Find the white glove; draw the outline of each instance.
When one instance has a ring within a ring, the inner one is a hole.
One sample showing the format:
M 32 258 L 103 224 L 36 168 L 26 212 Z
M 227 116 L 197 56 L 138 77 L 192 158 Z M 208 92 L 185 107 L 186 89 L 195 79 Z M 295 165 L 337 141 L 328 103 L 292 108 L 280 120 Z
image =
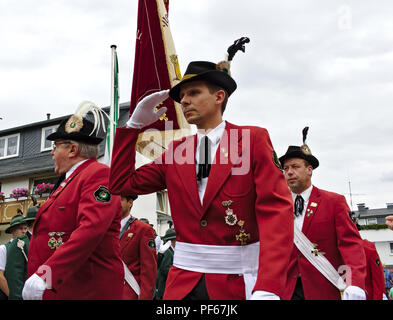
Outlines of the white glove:
M 277 295 L 276 294 L 265 291 L 259 290 L 261 291 L 254 291 L 250 299 L 251 300 L 280 300 L 280 297 Z
M 23 300 L 42 300 L 42 298 L 43 294 L 46 289 L 46 282 L 40 277 L 36 274 L 34 274 L 26 280 L 22 293 L 22 296 Z
M 383 293 L 383 300 L 389 300 L 386 295 L 387 294 Z
M 155 107 L 169 97 L 169 90 L 163 90 L 158 92 L 157 92 L 143 98 L 137 105 L 129 120 L 127 122 L 127 126 L 136 129 L 140 129 L 149 125 L 155 122 L 167 111 L 167 107 L 162 107 L 157 111 L 155 111 Z
M 342 300 L 366 300 L 366 295 L 364 290 L 356 286 L 348 286 L 344 291 L 343 293 Z

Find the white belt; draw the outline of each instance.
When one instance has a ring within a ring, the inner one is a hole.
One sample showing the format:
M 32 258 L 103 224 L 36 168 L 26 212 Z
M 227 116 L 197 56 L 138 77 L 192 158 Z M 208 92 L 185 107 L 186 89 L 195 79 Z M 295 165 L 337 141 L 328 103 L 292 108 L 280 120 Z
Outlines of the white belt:
M 236 274 L 243 275 L 245 286 L 246 299 L 250 298 L 255 285 L 258 272 L 259 256 L 259 242 L 243 246 L 229 246 L 207 245 L 185 243 L 177 241 L 174 253 L 174 258 L 173 265 L 178 268 L 191 271 L 203 273 L 230 274 Z

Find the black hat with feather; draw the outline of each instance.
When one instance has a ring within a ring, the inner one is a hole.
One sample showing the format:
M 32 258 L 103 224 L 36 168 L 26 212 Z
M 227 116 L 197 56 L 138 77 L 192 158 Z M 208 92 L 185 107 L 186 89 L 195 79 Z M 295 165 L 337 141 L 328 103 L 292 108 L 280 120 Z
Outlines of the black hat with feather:
M 305 127 L 302 132 L 303 138 L 303 142 L 302 146 L 289 146 L 287 151 L 284 155 L 279 158 L 281 165 L 284 166 L 284 162 L 289 159 L 296 158 L 300 158 L 305 160 L 315 169 L 319 166 L 319 162 L 317 158 L 313 156 L 310 149 L 306 143 L 306 140 L 309 127 Z
M 234 43 L 227 49 L 226 60 L 216 63 L 205 61 L 196 61 L 190 62 L 183 77 L 179 83 L 172 87 L 169 93 L 170 97 L 175 101 L 180 103 L 180 90 L 182 85 L 190 82 L 204 80 L 217 85 L 225 89 L 229 96 L 237 89 L 237 85 L 230 73 L 230 64 L 237 51 L 241 51 L 245 52 L 245 43 L 251 41 L 246 36 L 234 41 Z
M 92 102 L 88 101 L 83 101 L 78 107 L 75 113 L 62 121 L 56 131 L 49 135 L 46 139 L 53 141 L 57 139 L 66 139 L 83 142 L 88 144 L 97 145 L 103 140 L 103 137 L 97 137 L 101 126 L 104 132 L 106 132 L 104 116 L 108 117 L 108 121 L 112 121 L 106 113 Z M 90 111 L 94 117 L 94 122 L 87 119 L 86 116 Z

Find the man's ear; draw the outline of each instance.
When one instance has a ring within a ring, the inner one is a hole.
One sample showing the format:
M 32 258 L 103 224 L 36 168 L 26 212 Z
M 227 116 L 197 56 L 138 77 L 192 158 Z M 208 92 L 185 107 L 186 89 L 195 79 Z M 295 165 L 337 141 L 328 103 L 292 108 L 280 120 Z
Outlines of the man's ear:
M 70 158 L 75 157 L 78 155 L 79 151 L 79 147 L 75 144 L 71 144 L 70 147 L 69 152 L 69 156 Z
M 225 91 L 223 90 L 219 90 L 215 92 L 216 98 L 216 102 L 219 104 L 223 103 L 225 98 Z

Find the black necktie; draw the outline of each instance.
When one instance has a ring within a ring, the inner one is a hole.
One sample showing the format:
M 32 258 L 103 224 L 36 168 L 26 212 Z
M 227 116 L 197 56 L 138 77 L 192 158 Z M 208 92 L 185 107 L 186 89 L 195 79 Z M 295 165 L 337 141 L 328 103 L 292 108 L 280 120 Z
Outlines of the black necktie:
M 65 179 L 66 174 L 65 173 L 61 175 L 60 175 L 51 192 L 51 195 L 54 191 L 55 193 L 55 191 Z
M 210 154 L 211 142 L 207 136 L 204 136 L 201 140 L 200 151 L 199 155 L 197 181 L 198 179 L 198 181 L 209 176 L 209 174 L 211 167 L 211 156 Z
M 294 214 L 297 217 L 301 215 L 304 207 L 304 200 L 301 195 L 297 195 L 295 199 Z

